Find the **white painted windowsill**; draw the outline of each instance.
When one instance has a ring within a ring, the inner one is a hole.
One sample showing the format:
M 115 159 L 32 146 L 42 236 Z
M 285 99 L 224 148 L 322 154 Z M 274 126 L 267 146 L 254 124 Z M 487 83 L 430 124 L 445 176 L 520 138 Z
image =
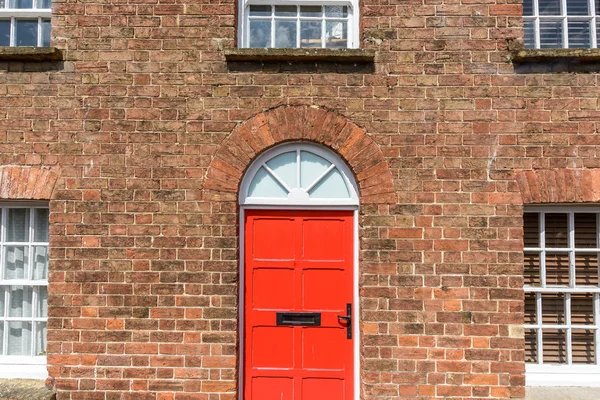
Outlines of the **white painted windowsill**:
M 573 387 L 600 387 L 600 366 L 592 365 L 531 365 L 526 365 L 526 386 L 542 386 Z

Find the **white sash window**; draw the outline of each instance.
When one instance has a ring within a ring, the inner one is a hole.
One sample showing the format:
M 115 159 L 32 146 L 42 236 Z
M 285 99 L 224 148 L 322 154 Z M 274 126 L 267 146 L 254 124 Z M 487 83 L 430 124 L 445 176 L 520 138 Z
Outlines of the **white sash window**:
M 51 12 L 51 0 L 0 0 L 0 46 L 38 46 L 45 47 L 50 46 Z

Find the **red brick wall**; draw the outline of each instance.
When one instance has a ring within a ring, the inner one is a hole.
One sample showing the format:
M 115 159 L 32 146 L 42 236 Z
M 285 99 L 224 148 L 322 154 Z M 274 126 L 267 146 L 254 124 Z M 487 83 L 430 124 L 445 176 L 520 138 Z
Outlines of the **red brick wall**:
M 360 210 L 361 396 L 364 400 L 410 398 L 518 398 L 524 395 L 522 321 L 522 198 L 515 172 L 571 168 L 586 170 L 598 167 L 598 74 L 515 73 L 506 49 L 521 34 L 520 4 L 488 1 L 361 2 L 362 46 L 378 50 L 374 66 L 321 63 L 226 63 L 221 49 L 235 47 L 235 2 L 119 2 L 54 0 L 53 42 L 65 51 L 65 63 L 0 63 L 0 157 L 3 165 L 52 168 L 59 177 L 52 195 L 48 369 L 60 399 L 166 399 L 231 400 L 237 397 L 238 353 L 238 215 L 234 186 L 211 185 L 227 167 L 219 163 L 230 142 L 251 117 L 281 105 L 309 106 L 328 111 L 361 130 L 364 143 L 389 171 L 380 185 L 365 186 Z M 251 157 L 241 158 L 229 175 L 238 179 Z M 295 137 L 293 123 L 286 138 Z

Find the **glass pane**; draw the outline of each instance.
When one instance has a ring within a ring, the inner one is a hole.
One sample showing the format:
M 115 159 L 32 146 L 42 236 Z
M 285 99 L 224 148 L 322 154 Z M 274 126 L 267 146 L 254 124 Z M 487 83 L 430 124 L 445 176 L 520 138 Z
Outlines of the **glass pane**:
M 591 286 L 589 285 L 598 286 L 598 257 L 597 253 L 592 254 L 588 253 L 575 253 L 575 285 L 578 286 Z
M 0 20 L 0 46 L 9 46 L 10 44 L 10 20 Z
M 297 6 L 275 6 L 275 16 L 295 17 L 296 16 L 298 11 Z
M 30 322 L 8 322 L 8 334 L 7 355 L 24 355 L 31 356 L 31 339 L 32 331 L 31 333 L 32 323 Z
M 595 364 L 595 350 L 594 331 L 590 330 L 582 330 L 574 329 L 571 334 L 572 344 L 572 362 L 575 364 Z
M 46 47 L 50 46 L 50 41 L 51 21 L 49 20 L 42 20 L 42 46 Z
M 36 317 L 47 318 L 48 316 L 48 304 L 47 297 L 48 299 L 47 291 L 47 287 L 43 286 L 38 287 L 36 307 Z
M 6 5 L 6 1 L 4 0 L 0 0 L 0 8 L 4 9 Z
M 322 39 L 321 41 L 322 33 L 322 23 L 319 21 L 301 21 L 301 47 L 307 48 L 318 47 L 322 47 Z
M 348 37 L 347 22 L 326 21 L 326 48 L 347 48 Z
M 49 210 L 45 208 L 38 208 L 34 210 L 34 242 L 48 242 L 49 220 Z
M 10 304 L 8 312 L 9 312 L 9 317 L 32 317 L 33 288 L 29 286 L 12 286 L 10 290 Z
M 34 355 L 42 355 L 46 354 L 47 337 L 46 326 L 46 322 L 36 322 L 36 336 L 35 338 L 36 342 L 35 346 L 36 346 Z
M 48 276 L 48 246 L 34 246 L 34 251 L 32 263 L 33 274 L 32 279 L 35 280 L 46 280 Z
M 267 162 L 267 166 L 273 170 L 279 179 L 280 179 L 290 188 L 297 188 L 297 167 L 296 152 L 288 152 L 279 155 L 275 157 Z
M 33 8 L 33 0 L 10 0 L 9 3 L 9 8 L 24 9 L 29 9 Z
M 8 217 L 7 220 L 7 225 L 6 240 L 9 242 L 29 242 L 29 209 L 21 208 L 11 208 L 7 210 Z
M 524 231 L 524 247 L 539 247 L 539 213 L 524 213 L 523 217 Z
M 285 21 L 275 20 L 275 48 L 292 48 L 296 47 L 297 35 L 297 25 L 296 21 Z
M 591 213 L 574 213 L 575 233 L 575 247 L 580 248 L 595 248 L 597 241 L 597 226 L 596 222 L 597 214 Z
M 530 20 L 524 20 L 524 44 L 525 48 L 535 48 L 535 26 L 534 21 Z
M 249 6 L 249 14 L 251 17 L 256 16 L 271 16 L 271 6 L 269 5 L 253 5 Z
M 564 330 L 543 330 L 543 363 L 566 363 L 566 336 Z
M 325 15 L 326 17 L 331 18 L 346 18 L 348 15 L 348 7 L 346 6 L 326 6 L 324 7 Z
M 545 241 L 546 247 L 563 248 L 568 247 L 568 223 L 567 214 L 556 214 L 550 213 L 545 215 Z
M 540 21 L 540 48 L 563 48 L 562 35 L 562 22 Z
M 350 196 L 343 178 L 338 169 L 334 169 L 328 173 L 325 178 L 318 183 L 310 190 L 309 195 L 313 198 L 349 198 Z
M 525 293 L 525 310 L 524 308 L 525 315 L 524 324 L 536 324 L 536 295 L 535 293 Z
M 251 20 L 250 23 L 250 44 L 249 44 L 251 48 L 265 48 L 270 47 L 271 39 L 271 20 Z
M 588 48 L 591 46 L 590 27 L 590 21 L 568 21 L 568 28 L 569 48 Z
M 4 279 L 8 280 L 23 279 L 27 278 L 26 271 L 26 266 L 28 262 L 28 246 L 6 246 L 4 252 L 5 260 Z
M 568 254 L 564 253 L 546 253 L 546 284 L 550 285 L 569 286 L 569 259 Z
M 542 293 L 542 324 L 565 324 L 565 295 L 562 293 Z
M 525 285 L 540 286 L 540 254 L 536 252 L 526 252 L 524 255 L 524 273 Z
M 560 9 L 560 0 L 538 0 L 539 10 L 539 14 L 542 15 L 559 15 L 561 14 Z
M 51 7 L 51 0 L 37 0 L 38 8 L 43 9 L 50 9 Z
M 523 15 L 526 16 L 533 16 L 533 0 L 524 0 L 523 3 Z
M 5 303 L 5 295 L 7 287 L 4 286 L 0 286 L 0 317 L 4 317 Z M 0 343 L 2 340 L 0 335 L 0 337 Z M 0 327 L 2 324 L 2 322 L 0 322 Z M 0 353 L 1 355 L 1 351 Z
M 567 4 L 567 14 L 570 15 L 589 15 L 588 6 L 588 0 L 569 0 L 565 3 Z
M 282 198 L 287 198 L 287 192 L 265 169 L 261 167 L 251 182 L 248 193 L 249 197 L 259 197 Z
M 593 302 L 593 295 L 589 293 L 580 294 L 576 293 L 571 294 L 571 323 L 577 325 L 594 325 Z
M 301 151 L 300 180 L 300 185 L 302 188 L 306 188 L 315 182 L 318 177 L 322 175 L 331 164 L 330 162 L 323 158 L 312 153 Z
M 537 355 L 537 335 L 536 330 L 532 329 L 525 329 L 525 362 L 530 363 L 537 363 L 538 360 Z
M 320 6 L 301 6 L 300 9 L 300 16 L 303 17 L 316 17 L 314 18 L 322 17 L 322 7 Z
M 16 20 L 16 46 L 37 46 L 38 25 L 38 21 L 22 20 Z

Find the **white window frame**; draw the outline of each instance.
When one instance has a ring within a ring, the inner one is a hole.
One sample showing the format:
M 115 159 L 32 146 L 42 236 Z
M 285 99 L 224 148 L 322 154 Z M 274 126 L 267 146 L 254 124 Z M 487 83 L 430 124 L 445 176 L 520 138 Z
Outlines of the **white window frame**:
M 600 261 L 600 207 L 580 206 L 528 206 L 524 208 L 524 213 L 539 213 L 539 247 L 524 247 L 524 252 L 538 252 L 540 256 L 540 286 L 524 285 L 524 293 L 536 293 L 536 324 L 525 324 L 524 329 L 537 329 L 537 364 L 526 363 L 526 386 L 577 386 L 600 387 L 600 286 L 575 286 L 575 252 L 582 253 L 597 253 Z M 546 284 L 545 263 L 546 248 L 545 243 L 545 213 L 568 213 L 568 248 L 551 248 L 552 252 L 569 253 L 569 286 L 554 286 Z M 567 360 L 567 364 L 543 364 L 543 346 L 542 327 L 549 329 L 564 329 L 566 333 L 565 343 Z M 571 332 L 572 328 L 596 331 L 594 335 L 595 347 L 595 364 L 572 364 Z M 592 213 L 596 215 L 597 243 L 597 248 L 575 248 L 574 213 Z M 572 293 L 589 293 L 594 295 L 594 325 L 577 325 L 571 324 L 571 318 L 570 297 Z M 542 324 L 541 317 L 541 297 L 543 293 L 563 293 L 565 297 L 565 324 Z
M 29 259 L 31 263 L 32 259 L 33 245 L 44 245 L 49 246 L 49 242 L 34 242 L 33 239 L 33 220 L 34 209 L 39 208 L 43 208 L 48 209 L 48 203 L 32 202 L 0 202 L 0 207 L 2 231 L 0 235 L 0 285 L 5 287 L 16 286 L 28 286 L 33 287 L 48 286 L 48 280 L 37 280 L 29 279 L 32 273 L 31 268 L 28 269 L 29 277 L 23 280 L 4 280 L 4 245 L 25 245 L 29 246 Z M 44 379 L 48 377 L 47 368 L 47 359 L 46 355 L 34 356 L 9 356 L 0 354 L 0 378 L 12 379 L 16 378 L 29 379 Z M 29 242 L 7 242 L 6 238 L 7 208 L 28 208 L 30 213 Z M 0 318 L 0 323 L 4 324 L 4 321 L 32 321 L 32 343 L 35 342 L 35 329 L 33 322 L 47 322 L 48 317 L 35 317 L 36 308 L 36 291 L 33 292 L 32 313 L 32 317 L 14 318 L 8 317 L 8 309 L 10 306 L 8 300 L 8 291 L 5 291 L 4 312 L 5 316 Z M 4 337 L 1 339 L 6 345 L 8 332 L 4 328 Z
M 557 22 L 561 22 L 562 32 L 562 45 L 556 48 L 570 48 L 568 34 L 568 21 L 588 21 L 590 32 L 590 46 L 586 48 L 598 48 L 597 37 L 597 27 L 598 19 L 596 15 L 596 2 L 600 0 L 587 0 L 590 13 L 587 15 L 567 15 L 568 8 L 567 7 L 568 0 L 560 0 L 560 14 L 554 15 L 540 15 L 539 10 L 539 0 L 532 0 L 533 15 L 529 16 L 523 16 L 523 21 L 533 21 L 534 25 L 534 49 L 541 49 L 540 36 L 540 21 Z
M 315 144 L 304 142 L 294 142 L 277 146 L 260 155 L 250 166 L 242 179 L 239 195 L 240 210 L 239 221 L 241 236 L 239 272 L 239 322 L 239 359 L 240 372 L 238 376 L 238 400 L 244 400 L 244 313 L 244 285 L 245 281 L 244 254 L 245 210 L 252 209 L 287 210 L 353 210 L 353 314 L 354 366 L 353 376 L 354 390 L 349 400 L 360 400 L 360 376 L 360 328 L 359 265 L 359 240 L 358 209 L 359 203 L 357 183 L 349 169 L 341 158 L 329 150 Z M 333 163 L 343 176 L 351 196 L 355 200 L 351 203 L 344 202 L 345 199 L 333 199 L 329 201 L 297 204 L 292 198 L 283 203 L 278 199 L 263 198 L 259 200 L 252 201 L 247 196 L 249 186 L 257 171 L 269 160 L 285 152 L 294 151 L 304 150 L 318 155 Z
M 358 0 L 303 0 L 295 1 L 273 0 L 238 0 L 238 48 L 249 48 L 249 5 L 283 5 L 287 6 L 291 5 L 326 6 L 348 6 L 348 44 L 347 48 L 353 49 L 359 47 L 359 32 L 360 28 L 359 15 L 359 4 Z M 325 47 L 325 41 L 323 41 L 322 46 Z M 302 48 L 309 50 L 314 48 Z
M 10 47 L 19 47 L 16 43 L 16 24 L 17 20 L 37 21 L 38 26 L 37 33 L 37 47 L 43 47 L 43 36 L 42 31 L 43 21 L 51 19 L 52 13 L 51 8 L 38 8 L 38 0 L 32 0 L 34 8 L 28 9 L 9 8 L 10 0 L 4 0 L 4 7 L 0 8 L 0 20 L 11 20 L 10 33 Z

